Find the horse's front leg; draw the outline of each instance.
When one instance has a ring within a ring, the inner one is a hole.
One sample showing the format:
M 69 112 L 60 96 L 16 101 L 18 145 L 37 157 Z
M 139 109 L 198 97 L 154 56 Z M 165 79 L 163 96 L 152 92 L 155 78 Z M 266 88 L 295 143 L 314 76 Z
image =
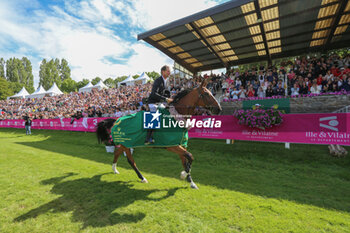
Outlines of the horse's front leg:
M 184 171 L 181 172 L 180 177 L 181 179 L 185 179 L 191 184 L 191 188 L 198 189 L 197 185 L 193 182 L 190 172 L 191 172 L 192 163 L 194 159 L 194 158 L 191 153 L 181 146 L 175 146 L 177 147 L 173 147 L 167 148 L 168 150 L 178 154 L 182 162 L 183 168 L 184 166 Z
M 123 146 L 120 147 L 124 147 L 123 148 L 126 153 L 128 162 L 134 170 L 139 178 L 140 178 L 142 183 L 148 183 L 147 179 L 143 176 L 137 167 L 133 157 L 130 149 Z
M 120 147 L 114 151 L 114 158 L 113 162 L 112 169 L 115 174 L 119 174 L 119 171 L 117 169 L 117 162 L 119 157 L 123 151 L 123 149 L 120 145 Z

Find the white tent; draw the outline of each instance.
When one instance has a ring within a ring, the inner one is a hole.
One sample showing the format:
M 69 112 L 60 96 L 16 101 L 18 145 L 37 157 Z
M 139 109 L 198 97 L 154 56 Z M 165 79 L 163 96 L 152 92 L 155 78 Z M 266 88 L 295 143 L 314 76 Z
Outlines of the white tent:
M 128 86 L 130 86 L 134 85 L 135 79 L 134 80 L 130 74 L 128 77 L 128 78 L 123 81 L 117 84 L 121 85 L 119 84 L 124 84 Z
M 87 85 L 79 89 L 80 94 L 82 92 L 91 92 L 92 88 L 93 90 L 93 86 L 90 81 Z
M 148 81 L 152 79 L 144 72 L 143 72 L 140 77 L 139 76 L 136 80 L 135 78 L 135 81 L 142 81 L 142 84 L 144 84 L 148 82 Z
M 35 92 L 28 96 L 30 98 L 43 98 L 45 96 L 46 92 L 44 88 L 40 85 Z
M 10 97 L 11 98 L 25 98 L 30 95 L 25 88 L 24 86 L 18 93 Z
M 92 87 L 95 88 L 99 90 L 105 89 L 109 89 L 108 88 L 102 81 L 101 79 L 97 84 Z
M 45 94 L 47 94 L 51 96 L 54 96 L 63 94 L 63 93 L 57 86 L 55 82 L 52 86 Z

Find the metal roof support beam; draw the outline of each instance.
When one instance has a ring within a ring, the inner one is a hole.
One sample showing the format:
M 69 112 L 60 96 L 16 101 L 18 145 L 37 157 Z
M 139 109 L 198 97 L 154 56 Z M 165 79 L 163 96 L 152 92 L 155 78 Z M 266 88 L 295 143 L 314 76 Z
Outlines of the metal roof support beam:
M 285 48 L 285 46 L 289 46 L 298 44 L 303 43 L 309 43 L 307 42 L 323 39 L 327 39 L 327 37 L 322 37 L 315 39 L 311 40 L 307 39 L 309 40 L 296 41 L 291 43 L 287 43 L 283 45 Z M 242 53 L 238 53 L 235 55 L 239 56 L 244 55 L 251 53 L 256 52 L 255 48 L 254 50 L 249 51 Z M 214 60 L 216 60 L 216 58 L 214 59 L 198 60 L 201 62 L 206 62 Z M 350 35 L 350 32 L 346 32 L 341 35 Z M 281 47 L 281 46 L 276 46 L 274 47 L 270 47 L 270 49 Z M 230 50 L 231 49 L 228 49 L 224 50 L 219 51 L 222 52 Z M 204 56 L 208 54 L 203 54 L 205 55 L 199 55 L 196 57 Z M 308 49 L 310 47 L 308 47 L 304 49 Z M 229 56 L 223 56 L 226 57 L 231 57 Z M 262 51 L 264 50 L 260 50 L 258 51 Z M 193 63 L 189 63 L 190 65 Z M 197 62 L 192 62 L 195 63 Z
M 201 29 L 215 25 L 217 25 L 221 23 L 233 20 L 237 18 L 239 18 L 243 17 L 252 13 L 253 12 L 248 12 L 248 13 L 232 17 L 219 21 L 218 21 L 213 24 L 209 24 L 201 27 L 198 29 Z M 330 6 L 340 3 L 338 2 L 331 2 L 326 4 L 311 8 L 298 12 L 298 14 L 301 14 L 310 12 L 321 9 L 321 8 Z M 217 36 L 221 34 L 229 33 L 234 31 L 243 29 L 258 25 L 258 22 L 257 24 L 253 24 L 231 30 L 226 31 L 219 34 L 214 34 L 207 37 L 209 38 Z M 187 31 L 185 32 L 179 33 L 157 41 L 158 42 L 175 37 L 183 35 L 190 33 L 192 33 L 192 31 Z M 285 2 L 280 2 L 277 4 L 262 8 L 262 10 L 268 9 L 272 7 L 279 6 L 283 5 L 284 3 L 288 3 L 288 1 L 283 1 Z M 295 13 L 292 13 L 279 17 L 280 21 L 282 19 L 287 19 L 290 17 L 295 16 Z M 268 20 L 264 23 L 268 23 L 277 20 L 275 19 L 270 19 L 272 20 Z M 194 41 L 189 41 L 186 43 L 182 43 L 178 45 L 180 45 L 189 43 Z M 332 16 L 323 18 L 322 19 L 330 18 L 335 16 L 333 14 Z M 310 21 L 310 22 L 314 22 L 318 20 L 318 19 Z M 296 0 L 292 0 L 290 1 L 294 1 Z
M 203 39 L 203 41 L 210 50 L 214 53 L 216 57 L 220 60 L 224 67 L 227 67 L 227 65 L 222 59 L 216 52 L 210 44 L 205 37 L 194 23 L 190 22 L 192 23 L 189 23 L 190 25 L 199 36 L 202 41 Z
M 331 29 L 331 27 L 327 27 L 321 29 L 297 33 L 289 36 L 277 38 L 276 39 L 268 40 L 268 42 L 290 38 L 297 37 L 303 35 L 308 34 L 319 31 Z M 326 39 L 329 37 L 325 36 L 327 37 L 323 37 L 312 39 L 302 40 L 298 40 L 291 43 L 284 43 L 282 47 L 308 42 L 310 42 L 314 40 Z M 224 49 L 217 52 L 225 52 L 233 49 L 233 50 L 245 48 L 254 46 L 254 44 L 246 44 L 248 45 L 243 45 L 239 47 L 234 47 L 230 49 Z M 254 48 L 255 49 L 251 50 L 241 53 L 235 53 L 235 55 L 239 56 L 258 51 L 262 51 L 266 49 L 257 50 Z M 208 55 L 208 53 L 206 53 L 202 54 L 196 55 L 197 58 Z M 198 60 L 202 62 L 204 61 L 213 60 L 215 59 L 200 60 L 200 59 Z M 349 25 L 348 23 L 344 24 L 340 24 L 337 26 Z M 341 35 L 346 35 L 350 33 L 350 32 L 345 32 Z M 276 46 L 274 47 L 270 47 L 270 49 L 276 48 L 282 46 Z M 198 49 L 193 49 L 195 50 L 188 50 L 185 52 L 190 52 Z M 216 43 L 218 44 L 212 44 L 214 45 L 218 45 L 222 43 Z M 178 52 L 180 53 L 176 53 L 176 55 L 182 53 L 184 52 Z M 223 56 L 226 57 L 230 57 L 231 55 L 229 56 Z M 229 42 L 233 42 L 231 41 L 226 41 Z
M 331 27 L 327 27 L 323 28 L 314 30 L 299 32 L 298 33 L 283 37 L 268 40 L 268 42 L 279 40 L 288 39 L 294 37 L 296 37 L 315 32 L 331 29 Z M 251 34 L 250 36 L 247 36 L 236 39 L 230 40 L 225 41 L 227 42 L 222 42 L 213 44 L 213 46 L 214 46 L 226 43 L 231 43 L 237 41 L 243 40 L 251 38 Z M 255 44 L 245 44 L 247 45 L 242 45 L 238 47 L 232 47 L 233 50 L 238 49 L 240 49 L 248 47 L 255 46 Z M 196 48 L 184 51 L 190 53 L 204 48 L 200 47 L 198 48 Z M 196 55 L 196 57 L 208 55 L 208 53 L 206 53 L 204 54 Z M 218 51 L 220 52 L 224 52 L 232 49 L 225 49 L 223 50 Z M 337 26 L 349 25 L 349 23 L 345 23 L 344 24 L 340 24 Z M 179 52 L 174 54 L 177 55 L 185 52 Z M 289 44 L 284 44 L 283 46 L 287 45 L 291 45 Z M 243 54 L 236 54 L 237 56 Z M 299 26 L 300 24 L 296 25 L 294 26 Z M 276 31 L 280 30 L 279 29 L 277 30 L 273 30 Z M 272 32 L 274 31 L 268 31 L 270 32 L 268 33 Z M 177 44 L 180 46 L 181 46 L 181 44 Z M 172 47 L 168 47 L 170 48 L 174 47 L 173 45 Z M 319 39 L 323 39 L 321 38 L 316 38 Z M 260 35 L 262 34 L 258 34 L 256 35 Z M 308 41 L 312 41 L 312 38 L 311 40 Z M 300 43 L 299 40 L 298 43 Z M 175 48 L 177 46 L 176 44 Z M 256 50 L 257 49 L 253 50 L 256 51 Z M 259 44 L 262 42 L 258 43 Z M 254 51 L 249 51 L 252 52 Z
M 346 6 L 348 2 L 348 0 L 341 0 L 340 3 L 340 5 L 337 10 L 335 14 L 335 18 L 332 23 L 330 32 L 328 36 L 327 40 L 324 47 L 324 51 L 327 51 L 329 48 L 329 46 L 333 37 L 335 31 L 338 25 Z
M 262 34 L 263 41 L 268 60 L 268 65 L 271 65 L 272 63 L 271 55 L 269 51 L 266 37 L 265 30 L 263 26 L 261 12 L 260 7 L 258 1 L 259 0 L 255 0 L 254 3 L 258 20 L 260 19 L 262 21 L 259 24 L 260 29 Z
M 317 46 L 313 47 L 305 48 L 300 49 L 287 51 L 282 53 L 272 55 L 272 59 L 284 58 L 287 57 L 294 56 L 298 56 L 302 54 L 314 52 L 319 52 L 321 47 L 322 46 Z M 254 62 L 258 62 L 262 60 L 261 57 L 251 57 L 253 58 L 249 58 L 241 59 L 237 61 L 233 61 L 229 62 L 229 65 L 232 66 L 246 64 Z M 221 63 L 217 63 L 215 64 L 211 64 L 196 68 L 196 71 L 203 71 L 220 68 L 222 67 Z M 337 49 L 347 47 L 350 45 L 347 41 L 341 41 L 343 42 L 332 44 L 331 43 L 330 49 Z
M 155 41 L 153 41 L 149 38 L 145 38 L 144 41 L 145 41 L 150 44 L 151 44 L 158 49 L 164 53 L 175 61 L 182 66 L 193 73 L 194 73 L 194 68 L 188 64 L 179 59 L 178 58 L 176 55 L 168 51 L 168 50 L 161 46 L 157 43 L 151 43 Z

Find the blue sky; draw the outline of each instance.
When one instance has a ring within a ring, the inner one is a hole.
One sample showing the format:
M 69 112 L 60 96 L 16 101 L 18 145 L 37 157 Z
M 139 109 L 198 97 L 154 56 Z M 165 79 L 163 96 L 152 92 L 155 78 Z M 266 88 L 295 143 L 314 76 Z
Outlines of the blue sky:
M 137 41 L 137 34 L 165 24 L 224 2 L 229 0 L 87 0 L 72 1 L 67 0 L 0 0 L 0 57 L 6 58 L 27 56 L 32 62 L 36 87 L 38 82 L 39 65 L 42 59 L 64 58 L 69 62 L 73 79 L 78 81 L 84 78 L 91 79 L 98 76 L 104 79 L 110 77 L 114 78 L 118 76 L 139 74 L 145 71 L 158 71 L 163 64 L 173 65 L 173 61 L 161 52 L 142 41 Z

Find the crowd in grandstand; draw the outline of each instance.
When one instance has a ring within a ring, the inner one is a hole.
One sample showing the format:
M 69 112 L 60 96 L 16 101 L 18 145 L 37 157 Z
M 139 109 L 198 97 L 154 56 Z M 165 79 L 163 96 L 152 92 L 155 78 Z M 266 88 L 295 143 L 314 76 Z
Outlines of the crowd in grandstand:
M 350 54 L 342 58 L 337 55 L 333 55 L 327 58 L 312 58 L 308 59 L 304 57 L 293 62 L 282 62 L 279 68 L 273 67 L 266 68 L 262 67 L 253 68 L 242 73 L 237 70 L 230 72 L 222 83 L 222 89 L 225 94 L 224 99 L 239 99 L 253 97 L 266 97 L 290 95 L 293 96 L 334 92 L 338 92 L 342 90 L 350 91 Z
M 120 117 L 129 114 L 134 113 L 139 110 L 144 103 L 144 99 L 148 97 L 152 87 L 151 82 L 143 85 L 139 84 L 134 86 L 121 86 L 117 88 L 112 88 L 100 90 L 93 89 L 91 92 L 85 92 L 81 93 L 77 92 L 56 96 L 40 98 L 12 99 L 0 101 L 0 120 L 7 119 L 22 119 L 26 116 L 29 116 L 33 119 L 73 118 L 92 117 Z M 185 88 L 191 88 L 197 86 L 200 82 L 200 78 L 195 78 L 190 80 L 185 79 L 175 80 L 170 78 L 168 88 L 173 96 Z
M 263 98 L 268 97 L 289 95 L 293 96 L 300 95 L 325 93 L 329 92 L 350 91 L 350 54 L 342 58 L 336 55 L 326 58 L 305 58 L 297 59 L 292 62 L 282 62 L 279 67 L 258 67 L 242 72 L 238 70 L 232 70 L 220 75 L 213 75 L 207 86 L 214 95 L 222 91 L 223 96 L 222 100 L 229 100 L 242 99 L 252 97 L 259 97 Z M 97 117 L 118 117 L 138 111 L 144 103 L 144 99 L 148 97 L 152 87 L 149 83 L 143 85 L 127 86 L 105 89 L 100 91 L 94 90 L 90 92 L 81 93 L 75 92 L 58 96 L 49 97 L 45 97 L 41 99 L 13 99 L 0 101 L 0 119 L 21 119 L 27 115 L 34 119 Z M 200 76 L 192 79 L 176 79 L 170 78 L 167 83 L 168 88 L 172 96 L 184 89 L 198 86 L 203 78 Z
M 77 118 L 84 117 L 117 117 L 136 112 L 137 108 L 140 104 L 143 98 L 147 97 L 150 91 L 151 85 L 146 83 L 145 85 L 129 86 L 122 86 L 119 88 L 113 88 L 81 93 L 75 92 L 68 94 L 50 97 L 27 99 L 12 99 L 4 101 L 0 101 L 0 119 L 21 119 L 28 114 L 33 119 L 68 118 L 73 117 Z

